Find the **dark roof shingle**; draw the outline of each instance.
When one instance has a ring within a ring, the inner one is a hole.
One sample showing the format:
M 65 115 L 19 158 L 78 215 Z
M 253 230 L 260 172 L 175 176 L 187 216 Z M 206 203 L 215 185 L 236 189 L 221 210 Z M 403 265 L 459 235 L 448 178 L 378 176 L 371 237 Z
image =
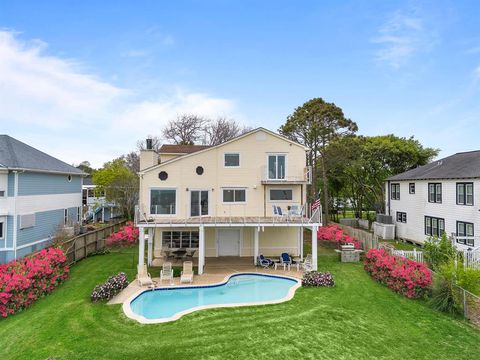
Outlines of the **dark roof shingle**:
M 5 167 L 11 169 L 26 169 L 42 171 L 55 172 L 70 174 L 84 174 L 81 170 L 36 149 L 7 135 L 0 135 L 0 167 Z
M 439 179 L 453 179 L 476 178 L 480 178 L 480 150 L 474 151 L 457 153 L 448 157 L 438 160 L 428 164 L 396 175 L 387 179 L 392 181 L 401 180 L 416 180 Z
M 159 153 L 167 153 L 184 154 L 188 154 L 203 150 L 212 147 L 208 145 L 180 145 L 164 144 L 159 148 Z

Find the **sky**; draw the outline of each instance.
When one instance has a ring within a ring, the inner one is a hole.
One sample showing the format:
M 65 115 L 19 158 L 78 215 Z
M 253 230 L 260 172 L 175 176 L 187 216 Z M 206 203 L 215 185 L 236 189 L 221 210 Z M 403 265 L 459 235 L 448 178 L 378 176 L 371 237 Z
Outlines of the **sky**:
M 87 160 L 95 167 L 135 149 L 137 141 L 151 135 L 161 135 L 161 127 L 181 113 L 193 113 L 208 117 L 226 116 L 250 127 L 262 126 L 276 131 L 296 108 L 311 98 L 320 97 L 341 107 L 347 117 L 357 122 L 360 135 L 394 134 L 407 137 L 414 136 L 424 145 L 441 149 L 440 157 L 480 147 L 480 1 L 375 1 L 371 0 L 341 1 L 246 1 L 181 1 L 14 1 L 0 0 L 0 131 L 72 164 Z

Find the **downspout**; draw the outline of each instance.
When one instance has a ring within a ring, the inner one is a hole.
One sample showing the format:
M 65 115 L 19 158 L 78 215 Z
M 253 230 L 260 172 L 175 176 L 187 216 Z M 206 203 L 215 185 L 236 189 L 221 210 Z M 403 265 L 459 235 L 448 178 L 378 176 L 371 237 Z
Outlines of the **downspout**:
M 13 171 L 14 175 L 14 192 L 13 196 L 14 208 L 13 229 L 13 239 L 14 259 L 18 258 L 17 257 L 17 207 L 18 187 L 18 171 L 14 170 L 16 171 Z
M 390 180 L 388 180 L 387 183 L 387 194 L 388 210 L 388 214 L 390 217 L 391 213 L 391 191 Z

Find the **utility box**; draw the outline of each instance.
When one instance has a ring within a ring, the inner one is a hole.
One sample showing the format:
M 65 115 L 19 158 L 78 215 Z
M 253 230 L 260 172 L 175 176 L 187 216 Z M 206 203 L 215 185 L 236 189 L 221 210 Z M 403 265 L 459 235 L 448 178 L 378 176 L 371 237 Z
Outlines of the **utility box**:
M 374 235 L 379 237 L 383 239 L 384 240 L 394 240 L 395 238 L 395 225 L 393 224 L 388 224 L 376 222 L 374 222 L 373 225 L 373 229 Z

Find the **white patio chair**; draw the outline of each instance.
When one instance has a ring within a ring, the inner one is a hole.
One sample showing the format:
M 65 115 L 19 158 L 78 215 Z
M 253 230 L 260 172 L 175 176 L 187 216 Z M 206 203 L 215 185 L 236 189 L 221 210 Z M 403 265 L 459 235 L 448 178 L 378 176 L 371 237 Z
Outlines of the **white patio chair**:
M 186 282 L 191 283 L 193 282 L 193 262 L 191 261 L 186 261 L 184 262 L 183 263 L 183 270 L 181 273 L 180 282 L 182 283 Z
M 276 205 L 272 205 L 273 213 L 274 217 L 285 218 L 289 215 L 288 214 L 283 212 L 282 208 L 281 207 Z
M 154 284 L 150 274 L 148 272 L 146 263 L 142 265 L 138 265 L 137 268 L 137 274 L 136 279 L 137 281 L 140 286 L 150 286 Z
M 311 271 L 313 270 L 313 266 L 312 255 L 310 254 L 308 254 L 300 264 L 301 268 L 306 271 Z
M 173 274 L 172 263 L 170 262 L 165 262 L 164 264 L 163 262 L 162 268 L 160 272 L 160 282 L 162 282 L 164 280 L 169 280 L 172 285 L 173 281 Z
M 302 212 L 302 208 L 298 205 L 291 205 L 290 208 L 289 212 L 288 210 L 288 215 L 291 217 L 300 217 L 303 215 Z

